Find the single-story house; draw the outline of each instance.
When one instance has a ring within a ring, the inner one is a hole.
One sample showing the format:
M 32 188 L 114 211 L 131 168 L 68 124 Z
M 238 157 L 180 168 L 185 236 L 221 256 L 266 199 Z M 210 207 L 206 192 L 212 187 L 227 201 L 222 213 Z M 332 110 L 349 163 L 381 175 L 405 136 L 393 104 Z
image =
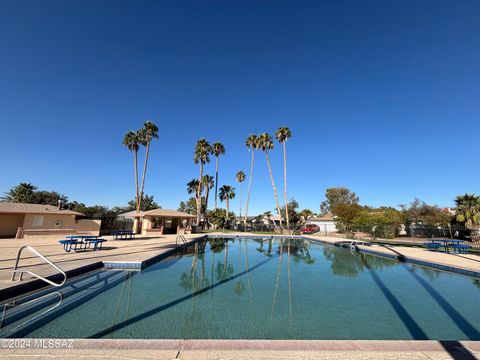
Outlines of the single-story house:
M 337 232 L 337 229 L 335 225 L 334 217 L 331 213 L 327 213 L 327 214 L 319 216 L 314 217 L 307 220 L 306 224 L 314 224 L 320 227 L 320 232 L 325 233 L 330 233 Z
M 191 214 L 181 212 L 176 210 L 162 209 L 154 209 L 148 211 L 136 213 L 136 211 L 133 211 L 119 215 L 120 218 L 125 217 L 123 218 L 129 217 L 135 220 L 132 225 L 134 229 L 138 228 L 137 232 L 145 236 L 153 236 L 167 234 L 190 234 L 192 231 L 192 223 L 196 216 Z
M 24 236 L 39 235 L 71 234 L 78 233 L 92 235 L 99 235 L 101 220 L 81 219 L 85 214 L 70 210 L 62 210 L 55 206 L 35 204 L 0 202 L 0 238 L 23 238 Z

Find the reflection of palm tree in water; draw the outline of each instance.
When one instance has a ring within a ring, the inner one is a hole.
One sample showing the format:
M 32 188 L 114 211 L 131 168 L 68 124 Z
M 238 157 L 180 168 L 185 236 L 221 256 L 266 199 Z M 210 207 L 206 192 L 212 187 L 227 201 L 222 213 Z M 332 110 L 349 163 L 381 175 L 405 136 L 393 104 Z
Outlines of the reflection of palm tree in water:
M 124 326 L 128 318 L 130 303 L 132 288 L 132 282 L 133 272 L 125 272 L 125 281 L 122 282 L 122 284 L 115 309 L 112 319 L 112 326 L 117 323 L 117 319 L 119 315 L 119 312 L 123 298 L 123 295 L 126 289 L 126 302 L 125 319 Z
M 180 277 L 180 286 L 186 290 L 189 291 L 195 292 L 210 285 L 208 280 L 205 276 L 204 261 L 204 252 L 199 256 L 199 245 L 197 242 L 195 245 L 194 254 L 190 271 L 189 273 L 183 271 Z M 198 260 L 200 256 L 202 262 L 201 269 L 201 277 L 197 276 Z
M 332 272 L 336 275 L 342 276 L 355 277 L 364 271 L 366 263 L 371 269 L 380 269 L 386 266 L 393 266 L 397 263 L 392 260 L 361 253 L 351 253 L 348 249 L 327 245 L 326 244 L 323 248 L 324 257 L 331 262 L 331 266 Z
M 287 259 L 288 279 L 288 284 L 289 312 L 289 319 L 290 327 L 292 327 L 292 302 L 291 283 L 291 267 L 290 248 L 291 246 L 289 240 L 287 243 Z
M 234 290 L 237 295 L 242 295 L 244 290 L 245 285 L 244 284 L 240 279 L 235 285 Z M 237 268 L 240 269 L 241 267 L 241 251 L 242 247 L 241 246 L 241 240 L 239 237 L 238 242 L 238 257 Z M 235 244 L 235 242 L 232 243 Z
M 231 264 L 227 264 L 227 266 L 226 266 L 220 262 L 218 262 L 217 265 L 215 272 L 217 281 L 222 282 L 229 280 L 234 272 L 234 268 Z
M 279 261 L 277 269 L 277 273 L 273 299 L 271 311 L 271 318 L 273 318 L 276 302 L 278 292 L 278 288 L 280 276 L 280 272 L 283 258 L 283 239 L 280 239 L 280 254 Z M 269 243 L 269 251 L 271 254 L 271 247 L 272 247 L 271 243 Z
M 258 252 L 262 253 L 266 256 L 271 257 L 272 255 L 273 242 L 273 238 L 271 237 L 269 238 L 268 239 L 268 247 L 266 251 L 264 249 L 264 239 L 261 239 L 260 242 L 260 247 L 258 248 L 257 249 Z
M 249 286 L 250 300 L 252 307 L 253 305 L 253 294 L 251 285 L 251 281 L 249 269 L 248 246 L 247 248 L 247 245 L 248 241 L 245 241 L 245 264 L 247 276 L 248 288 Z

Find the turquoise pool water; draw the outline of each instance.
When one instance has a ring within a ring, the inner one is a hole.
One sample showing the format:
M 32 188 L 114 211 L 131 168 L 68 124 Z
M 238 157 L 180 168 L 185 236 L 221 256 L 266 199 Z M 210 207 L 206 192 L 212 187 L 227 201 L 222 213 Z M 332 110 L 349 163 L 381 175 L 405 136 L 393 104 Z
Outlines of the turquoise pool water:
M 56 293 L 49 290 L 21 299 L 18 304 L 47 293 L 45 298 L 32 304 L 18 305 L 7 310 L 0 336 L 58 338 L 159 338 L 256 339 L 467 339 L 480 340 L 480 281 L 468 277 L 398 262 L 370 255 L 353 253 L 349 249 L 298 239 L 210 239 L 198 242 L 181 255 L 169 257 L 140 272 L 101 270 L 71 280 Z

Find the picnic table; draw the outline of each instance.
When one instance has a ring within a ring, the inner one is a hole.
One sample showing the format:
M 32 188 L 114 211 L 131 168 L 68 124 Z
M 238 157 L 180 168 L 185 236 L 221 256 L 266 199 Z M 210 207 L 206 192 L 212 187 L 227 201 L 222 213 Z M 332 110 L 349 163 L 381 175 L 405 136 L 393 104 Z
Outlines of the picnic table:
M 86 251 L 93 245 L 92 251 L 101 250 L 103 243 L 107 241 L 98 236 L 86 235 L 69 235 L 71 236 L 66 236 L 64 240 L 59 240 L 59 243 L 63 245 L 65 252 L 69 252 L 73 249 L 75 252 L 80 251 Z
M 114 239 L 132 239 L 136 236 L 135 235 L 132 230 L 114 230 L 112 231 L 111 232 L 111 236 L 112 235 Z
M 435 251 L 439 251 L 442 246 L 445 250 L 445 252 L 450 253 L 450 252 L 455 253 L 455 252 L 462 253 L 466 253 L 470 246 L 463 244 L 466 240 L 454 239 L 430 239 L 431 242 L 425 243 L 429 250 Z

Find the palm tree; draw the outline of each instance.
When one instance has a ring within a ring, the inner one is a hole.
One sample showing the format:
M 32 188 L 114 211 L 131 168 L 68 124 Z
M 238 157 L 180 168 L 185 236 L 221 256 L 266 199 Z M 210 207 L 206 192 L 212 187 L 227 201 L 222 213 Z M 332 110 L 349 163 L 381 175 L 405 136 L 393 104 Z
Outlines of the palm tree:
M 205 189 L 206 194 L 205 195 L 205 199 L 206 207 L 208 210 L 209 192 L 213 187 L 214 185 L 214 180 L 212 176 L 208 175 L 205 175 L 203 178 L 203 185 Z
M 30 183 L 20 183 L 14 187 L 4 194 L 0 199 L 1 202 L 13 202 L 26 203 L 30 202 L 31 198 L 33 194 L 38 188 Z
M 144 187 L 146 175 L 147 167 L 149 156 L 149 150 L 150 144 L 153 139 L 158 139 L 158 127 L 154 123 L 150 121 L 145 121 L 143 129 L 140 130 L 145 141 L 144 143 L 146 147 L 145 157 L 141 183 L 141 188 L 139 197 L 139 201 L 137 206 L 140 208 L 144 193 Z
M 304 224 L 314 215 L 312 211 L 309 209 L 304 209 L 299 212 L 299 216 L 302 223 L 303 224 Z
M 479 237 L 478 232 L 480 225 L 480 196 L 476 196 L 475 194 L 464 194 L 466 195 L 459 196 L 455 199 L 456 207 L 456 220 L 462 223 L 464 223 L 467 228 L 471 230 L 471 236 L 473 240 Z
M 205 164 L 210 162 L 209 156 L 212 152 L 212 148 L 210 144 L 209 144 L 207 140 L 202 138 L 203 139 L 198 140 L 195 147 L 194 156 L 194 163 L 196 164 L 200 163 L 200 171 L 198 188 L 197 195 L 197 227 L 200 223 L 201 211 L 201 192 L 203 181 L 203 169 Z
M 209 175 L 205 175 L 203 178 L 203 181 L 206 194 L 205 197 L 205 211 L 204 218 L 207 219 L 208 205 L 210 188 L 211 190 L 214 185 L 214 181 L 213 177 Z
M 238 171 L 236 175 L 236 179 L 240 184 L 240 202 L 239 215 L 240 219 L 242 215 L 242 198 L 243 182 L 244 182 L 246 177 L 244 172 L 242 171 Z
M 253 134 L 252 134 L 247 137 L 245 144 L 249 151 L 251 151 L 251 167 L 250 172 L 249 183 L 247 192 L 247 196 L 245 214 L 244 222 L 245 230 L 247 225 L 248 212 L 248 208 L 251 190 L 254 166 L 254 151 L 259 148 L 258 147 L 257 136 Z
M 135 186 L 135 199 L 136 211 L 138 214 L 139 210 L 140 199 L 139 196 L 138 169 L 138 151 L 140 145 L 145 145 L 145 139 L 143 131 L 139 130 L 135 131 L 130 131 L 125 134 L 123 140 L 123 145 L 127 147 L 127 148 L 134 153 L 134 164 Z M 137 230 L 135 227 L 135 231 Z
M 193 179 L 187 183 L 187 192 L 190 196 L 190 194 L 195 194 L 195 198 L 197 199 L 198 197 L 199 183 L 198 179 Z
M 274 181 L 270 160 L 268 155 L 268 151 L 273 149 L 274 145 L 271 136 L 267 133 L 263 133 L 258 136 L 258 148 L 264 151 L 266 158 L 267 164 L 275 198 L 277 210 L 279 216 L 280 222 L 280 229 L 283 230 L 282 219 L 282 215 L 280 206 L 276 187 Z
M 284 167 L 284 193 L 285 209 L 287 229 L 290 229 L 288 208 L 287 185 L 287 165 L 286 144 L 287 140 L 291 138 L 292 135 L 290 129 L 287 127 L 280 127 L 277 131 L 275 135 L 276 139 L 283 145 Z
M 224 145 L 218 142 L 215 142 L 212 146 L 212 153 L 216 158 L 216 165 L 215 186 L 215 206 L 214 208 L 216 211 L 217 207 L 217 196 L 218 192 L 217 191 L 218 187 L 219 157 L 220 155 L 224 155 L 225 153 L 225 149 Z
M 225 201 L 226 203 L 226 211 L 227 219 L 229 216 L 229 200 L 235 198 L 235 188 L 229 185 L 223 185 L 219 190 L 219 198 L 221 202 Z

